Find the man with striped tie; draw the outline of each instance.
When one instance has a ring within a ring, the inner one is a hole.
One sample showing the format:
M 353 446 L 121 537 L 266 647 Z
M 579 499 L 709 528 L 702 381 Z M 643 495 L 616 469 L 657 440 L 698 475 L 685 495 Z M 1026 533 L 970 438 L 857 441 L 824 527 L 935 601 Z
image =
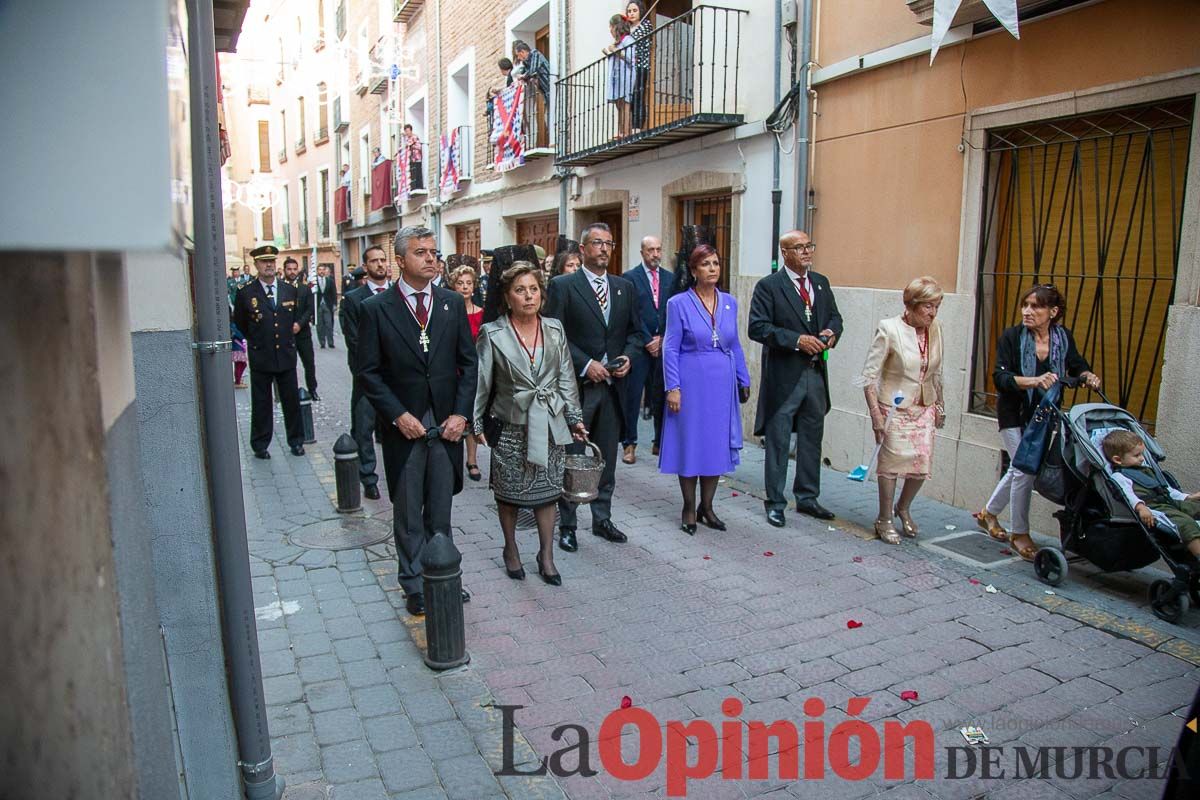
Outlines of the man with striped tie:
M 615 468 L 619 444 L 624 435 L 625 422 L 622 407 L 622 382 L 629 372 L 634 357 L 640 354 L 646 343 L 633 286 L 627 279 L 607 272 L 615 241 L 610 228 L 601 222 L 584 227 L 580 237 L 583 268 L 573 273 L 554 278 L 549 285 L 545 315 L 562 321 L 579 384 L 583 420 L 592 440 L 600 449 L 606 464 L 599 486 L 599 496 L 591 505 L 593 534 L 615 543 L 626 542 L 627 536 L 612 524 L 611 502 L 615 484 Z M 560 547 L 569 553 L 577 550 L 577 506 L 560 499 Z

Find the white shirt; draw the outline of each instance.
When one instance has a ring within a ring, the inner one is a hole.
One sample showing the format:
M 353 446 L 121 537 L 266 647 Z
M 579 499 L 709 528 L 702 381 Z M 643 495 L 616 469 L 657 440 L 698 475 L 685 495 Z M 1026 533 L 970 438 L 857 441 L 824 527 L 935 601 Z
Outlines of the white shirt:
M 376 284 L 368 278 L 366 284 L 373 294 L 379 293 L 379 290 L 385 290 L 391 287 L 391 283 L 387 281 L 381 284 Z
M 608 298 L 607 308 L 601 309 L 606 323 L 609 321 L 612 304 L 612 300 L 611 283 L 607 272 L 599 276 L 586 269 L 581 267 L 585 271 L 590 285 L 594 293 L 598 290 L 600 285 L 604 285 L 603 286 Z M 580 376 L 586 376 L 587 371 L 594 359 L 589 359 L 580 373 Z M 600 361 L 602 366 L 607 366 L 609 360 L 606 353 Z M 605 383 L 612 383 L 611 379 L 607 379 Z
M 264 292 L 268 297 L 268 299 L 272 299 L 277 303 L 279 299 L 277 288 L 280 281 L 276 280 L 271 283 L 267 283 L 259 279 L 258 281 L 262 287 Z
M 1119 472 L 1113 471 L 1111 475 L 1115 482 L 1121 489 L 1128 504 L 1130 509 L 1134 509 L 1138 504 L 1146 502 L 1136 496 L 1132 480 L 1125 475 Z M 1173 487 L 1167 486 L 1169 496 L 1174 500 L 1179 501 L 1183 501 L 1189 498 L 1187 494 L 1178 490 Z
M 799 282 L 803 281 L 804 288 L 809 298 L 810 304 L 815 304 L 815 298 L 812 284 L 807 270 L 802 276 L 798 273 L 790 268 L 785 266 L 785 268 L 789 274 L 789 279 L 793 289 L 799 294 Z
M 417 302 L 415 295 L 419 294 L 424 295 L 422 301 L 427 312 L 430 310 L 432 302 L 432 285 L 428 285 L 423 289 L 419 290 L 412 287 L 405 281 L 401 278 L 399 285 L 403 294 L 411 309 L 415 310 L 417 307 Z

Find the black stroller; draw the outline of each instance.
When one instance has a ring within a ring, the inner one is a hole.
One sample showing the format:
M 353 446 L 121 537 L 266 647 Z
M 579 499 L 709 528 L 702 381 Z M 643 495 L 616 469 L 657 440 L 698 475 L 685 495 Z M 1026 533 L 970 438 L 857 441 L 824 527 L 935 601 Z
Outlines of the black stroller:
M 1138 435 L 1146 445 L 1146 463 L 1178 489 L 1177 481 L 1159 465 L 1167 456 L 1155 439 L 1147 433 L 1132 414 L 1109 402 L 1101 391 L 1102 403 L 1077 404 L 1068 411 L 1056 410 L 1059 422 L 1034 484 L 1040 495 L 1064 507 L 1054 515 L 1060 524 L 1061 550 L 1052 547 L 1042 548 L 1035 557 L 1034 568 L 1039 579 L 1052 586 L 1060 585 L 1068 573 L 1067 553 L 1076 554 L 1107 573 L 1144 568 L 1162 558 L 1173 574 L 1173 580 L 1154 580 L 1149 587 L 1149 599 L 1154 615 L 1169 622 L 1178 623 L 1191 602 L 1200 608 L 1200 565 L 1174 532 L 1143 525 L 1112 478 L 1099 442 L 1109 429 L 1126 429 Z

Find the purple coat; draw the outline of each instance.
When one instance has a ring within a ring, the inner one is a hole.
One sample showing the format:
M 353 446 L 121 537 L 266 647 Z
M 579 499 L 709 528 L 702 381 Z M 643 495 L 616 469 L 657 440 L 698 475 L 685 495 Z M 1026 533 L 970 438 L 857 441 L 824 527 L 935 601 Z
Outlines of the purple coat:
M 714 346 L 712 320 L 697 295 L 690 290 L 677 294 L 668 301 L 666 330 L 663 341 L 664 388 L 668 390 L 678 387 L 681 395 L 680 410 L 677 414 L 666 410 L 661 438 L 659 467 L 661 472 L 689 477 L 720 475 L 731 471 L 739 462 L 743 441 L 737 387 L 751 384 L 738 332 L 737 302 L 730 294 L 718 292 L 716 325 L 719 342 Z

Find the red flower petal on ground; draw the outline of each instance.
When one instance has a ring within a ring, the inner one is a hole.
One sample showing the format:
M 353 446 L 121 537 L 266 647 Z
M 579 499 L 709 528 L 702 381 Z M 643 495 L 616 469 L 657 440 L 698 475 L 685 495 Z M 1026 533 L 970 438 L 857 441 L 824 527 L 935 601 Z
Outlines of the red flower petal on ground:
M 918 692 L 911 690 L 905 690 L 900 693 L 900 699 L 906 701 L 915 701 L 919 699 Z
M 1014 552 L 1010 549 L 1008 548 L 1004 548 L 1000 550 L 1000 553 L 1004 555 L 1012 555 L 1013 553 Z
M 852 619 L 847 621 L 846 625 L 848 629 L 854 629 L 862 627 L 863 623 L 856 620 Z
M 854 556 L 851 560 L 855 563 L 862 563 L 864 559 L 860 556 Z
M 709 555 L 703 555 L 702 558 L 704 560 L 711 560 L 711 556 Z
M 632 701 L 631 697 L 626 695 L 621 698 L 620 705 L 620 709 L 629 709 L 632 705 Z
M 733 491 L 732 493 L 732 497 L 737 497 L 739 496 L 739 492 Z
M 766 557 L 772 557 L 775 555 L 773 551 L 766 551 L 762 554 Z
M 972 578 L 968 578 L 969 582 L 973 585 L 980 585 L 981 581 L 977 579 Z

